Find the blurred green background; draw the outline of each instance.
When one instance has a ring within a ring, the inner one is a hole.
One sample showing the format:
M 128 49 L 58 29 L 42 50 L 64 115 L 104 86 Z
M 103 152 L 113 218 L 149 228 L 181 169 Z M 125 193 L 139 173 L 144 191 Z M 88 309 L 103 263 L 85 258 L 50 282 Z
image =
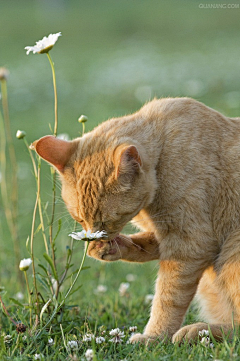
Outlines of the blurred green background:
M 8 68 L 10 72 L 8 83 L 9 102 L 12 130 L 18 163 L 19 197 L 19 233 L 22 257 L 28 257 L 25 246 L 26 240 L 30 233 L 31 216 L 35 200 L 35 183 L 28 154 L 23 142 L 16 139 L 15 134 L 18 129 L 25 130 L 29 142 L 50 133 L 49 126 L 54 124 L 53 91 L 50 65 L 45 55 L 26 55 L 24 46 L 33 45 L 45 35 L 61 31 L 62 35 L 51 52 L 56 67 L 59 107 L 59 133 L 67 133 L 71 139 L 80 135 L 81 129 L 77 119 L 82 114 L 88 115 L 87 132 L 107 118 L 123 115 L 137 110 L 147 101 L 155 97 L 178 96 L 191 96 L 230 116 L 240 116 L 240 49 L 239 45 L 240 17 L 239 2 L 218 1 L 218 4 L 236 4 L 235 8 L 207 9 L 205 5 L 211 2 L 190 0 L 173 1 L 151 0 L 90 0 L 86 1 L 60 0 L 0 0 L 0 65 Z M 130 272 L 139 275 L 135 284 L 135 293 L 142 294 L 151 292 L 156 270 L 156 263 L 141 266 L 118 263 L 105 266 L 90 259 L 86 262 L 93 268 L 83 275 L 88 282 L 83 292 L 90 294 L 98 283 L 112 284 L 112 291 L 117 289 L 120 282 L 126 280 L 126 274 Z M 1 202 L 0 205 L 1 226 L 0 231 L 0 284 L 5 285 L 11 294 L 20 290 L 13 267 L 12 243 L 7 229 Z M 58 240 L 59 269 L 64 258 L 65 248 L 69 243 L 67 235 L 72 229 L 72 223 L 63 206 L 58 206 L 56 219 L 63 217 L 63 229 Z M 44 163 L 42 175 L 42 201 L 51 203 L 51 187 L 49 167 Z M 37 234 L 35 244 L 37 257 L 42 260 L 42 242 L 41 235 Z M 77 267 L 83 249 L 77 245 L 74 261 Z

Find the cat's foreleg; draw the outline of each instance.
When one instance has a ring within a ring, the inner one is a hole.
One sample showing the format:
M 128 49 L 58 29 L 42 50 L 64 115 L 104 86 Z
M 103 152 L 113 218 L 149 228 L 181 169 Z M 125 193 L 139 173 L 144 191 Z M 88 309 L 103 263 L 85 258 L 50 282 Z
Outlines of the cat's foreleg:
M 105 242 L 97 241 L 90 243 L 88 251 L 88 255 L 94 258 L 99 259 L 105 261 L 114 261 L 119 260 L 131 262 L 147 262 L 153 260 L 159 259 L 159 244 L 154 234 L 150 232 L 143 232 L 132 235 L 119 235 L 109 242 Z
M 198 283 L 204 268 L 202 261 L 193 260 L 189 259 L 184 261 L 172 260 L 161 260 L 160 268 L 157 281 L 156 282 L 156 292 L 153 301 L 150 318 L 143 334 L 136 334 L 131 337 L 130 342 L 141 342 L 148 343 L 148 342 L 166 339 L 170 339 L 180 327 L 183 321 L 184 316 L 195 293 L 197 288 Z

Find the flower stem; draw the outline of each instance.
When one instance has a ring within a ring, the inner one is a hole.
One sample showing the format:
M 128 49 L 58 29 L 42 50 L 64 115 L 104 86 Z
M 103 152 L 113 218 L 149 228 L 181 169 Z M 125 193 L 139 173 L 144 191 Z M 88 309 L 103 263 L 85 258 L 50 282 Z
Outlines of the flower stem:
M 89 244 L 89 241 L 87 241 L 84 252 L 83 256 L 79 269 L 75 278 L 73 282 L 68 291 L 59 305 L 54 310 L 52 315 L 48 321 L 36 336 L 35 339 L 35 340 L 41 335 L 43 331 L 50 323 L 57 313 L 61 308 L 65 302 L 67 298 L 72 290 L 81 272 L 86 256 Z
M 36 165 L 32 152 L 29 147 L 29 145 L 25 137 L 24 140 L 24 141 L 27 148 L 29 152 L 33 167 L 34 171 L 35 179 L 36 179 L 37 187 L 39 190 L 38 206 L 39 214 L 41 225 L 42 233 L 46 252 L 49 256 L 49 251 L 48 247 L 47 240 L 45 232 L 45 227 L 43 218 L 41 201 L 40 190 L 40 177 L 38 177 L 38 174 Z M 41 162 L 40 158 L 39 161 L 40 162 Z
M 37 307 L 37 312 L 39 315 L 39 303 L 37 286 L 36 277 L 35 264 L 34 257 L 33 244 L 34 236 L 34 232 L 36 216 L 36 212 L 37 210 L 40 193 L 40 187 L 38 187 L 37 190 L 37 194 L 34 208 L 33 213 L 32 223 L 31 234 L 30 242 L 31 254 L 32 264 L 33 276 L 33 280 L 36 297 Z M 40 163 L 39 161 L 37 175 L 37 179 L 40 179 Z
M 52 173 L 53 191 L 53 198 L 52 215 L 49 228 L 49 239 L 52 251 L 52 258 L 54 266 L 56 272 L 57 274 L 56 266 L 55 247 L 53 239 L 53 226 L 55 213 L 56 195 L 56 171 L 53 167 L 52 169 Z M 57 96 L 56 77 L 54 64 L 49 53 L 46 53 L 51 66 L 52 72 L 53 81 L 54 95 L 54 111 L 55 115 L 54 130 L 54 136 L 57 136 L 58 122 L 58 105 Z M 56 280 L 57 282 L 58 284 L 58 280 Z
M 26 270 L 25 272 L 24 270 L 24 274 L 26 282 L 28 294 L 29 303 L 30 311 L 30 328 L 32 325 L 32 305 L 31 298 L 31 294 L 30 290 L 29 285 L 27 274 Z
M 58 135 L 57 134 L 58 122 L 58 108 L 57 95 L 56 80 L 56 76 L 55 71 L 54 64 L 49 53 L 46 53 L 50 63 L 52 71 L 53 83 L 54 92 L 55 104 L 54 108 L 55 112 L 55 116 L 54 131 L 54 136 Z

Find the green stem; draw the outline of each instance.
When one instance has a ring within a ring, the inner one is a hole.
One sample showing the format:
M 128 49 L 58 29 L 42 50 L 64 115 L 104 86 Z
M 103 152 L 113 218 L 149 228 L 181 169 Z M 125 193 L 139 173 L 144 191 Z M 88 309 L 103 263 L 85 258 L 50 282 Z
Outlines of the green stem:
M 82 137 L 84 135 L 85 131 L 85 123 L 83 121 L 82 126 Z
M 55 116 L 54 131 L 54 136 L 57 136 L 58 118 L 58 112 L 57 95 L 56 80 L 56 76 L 55 71 L 54 64 L 49 53 L 46 53 L 50 63 L 52 71 L 53 83 L 54 92 L 55 104 L 54 108 L 55 112 Z
M 45 232 L 45 227 L 43 218 L 41 201 L 40 190 L 40 177 L 38 177 L 37 169 L 36 165 L 32 152 L 29 147 L 29 145 L 26 139 L 24 137 L 24 141 L 30 155 L 34 171 L 34 173 L 37 185 L 37 189 L 39 189 L 38 207 L 40 220 L 41 224 L 42 233 L 46 251 L 46 252 L 49 256 L 49 251 L 48 247 L 47 240 Z M 41 160 L 39 157 L 39 162 L 41 162 Z
M 53 312 L 53 313 L 49 320 L 36 336 L 35 339 L 36 340 L 42 333 L 50 323 L 57 313 L 61 308 L 65 302 L 67 298 L 72 290 L 81 272 L 86 256 L 89 244 L 89 241 L 87 241 L 87 243 L 85 247 L 83 258 L 76 276 L 73 282 L 65 296 L 61 302 L 55 309 Z
M 35 265 L 34 256 L 33 246 L 34 234 L 35 223 L 36 217 L 36 213 L 38 205 L 38 202 L 40 194 L 40 188 L 37 189 L 37 194 L 34 208 L 33 213 L 32 223 L 31 234 L 30 242 L 31 254 L 32 264 L 33 276 L 33 280 L 36 297 L 37 307 L 37 311 L 39 315 L 39 303 L 37 286 L 36 277 Z M 38 164 L 37 179 L 40 179 L 40 164 Z
M 53 200 L 52 215 L 49 228 L 49 239 L 52 251 L 52 258 L 55 270 L 56 270 L 56 263 L 55 250 L 53 238 L 53 226 L 55 213 L 56 193 L 56 170 L 52 167 L 53 171 L 52 175 L 53 185 Z M 55 115 L 54 130 L 54 136 L 57 136 L 58 122 L 58 105 L 57 96 L 56 77 L 54 64 L 49 53 L 46 53 L 50 63 L 52 71 L 53 82 L 54 94 L 54 111 Z
M 30 328 L 32 325 L 32 309 L 31 294 L 28 280 L 27 273 L 28 272 L 24 271 L 24 274 L 26 282 L 28 294 L 29 303 L 30 311 Z

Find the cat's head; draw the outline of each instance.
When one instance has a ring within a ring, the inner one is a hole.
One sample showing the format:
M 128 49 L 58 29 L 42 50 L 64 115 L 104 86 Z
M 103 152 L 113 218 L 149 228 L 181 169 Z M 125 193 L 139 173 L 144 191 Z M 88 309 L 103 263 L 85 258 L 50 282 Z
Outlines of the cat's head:
M 33 143 L 32 146 L 40 156 L 51 164 L 58 170 L 62 183 L 62 197 L 72 217 L 81 224 L 84 229 L 95 231 L 105 230 L 109 237 L 105 240 L 111 240 L 121 231 L 125 224 L 138 214 L 145 204 L 149 196 L 148 181 L 147 176 L 143 169 L 143 158 L 138 149 L 135 145 L 127 144 L 113 144 L 109 146 L 86 135 L 82 138 L 78 138 L 72 141 L 67 141 L 56 138 L 52 136 L 46 136 Z

